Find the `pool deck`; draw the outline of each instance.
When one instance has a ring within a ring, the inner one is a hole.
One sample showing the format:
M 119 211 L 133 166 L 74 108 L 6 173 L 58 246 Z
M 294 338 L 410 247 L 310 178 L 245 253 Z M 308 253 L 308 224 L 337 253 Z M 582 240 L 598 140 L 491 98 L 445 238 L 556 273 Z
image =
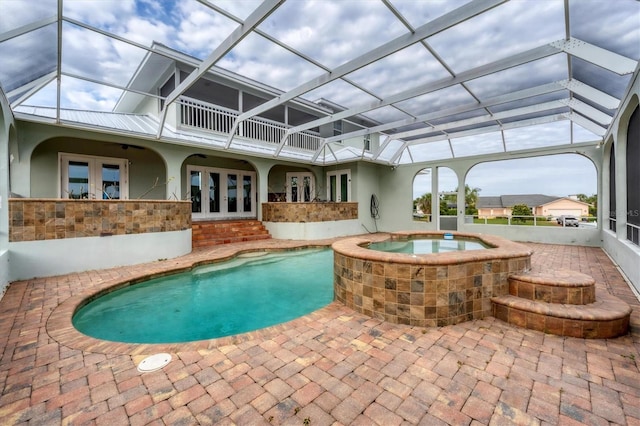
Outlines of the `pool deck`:
M 441 424 L 616 424 L 640 425 L 640 303 L 608 256 L 599 248 L 533 244 L 532 270 L 572 269 L 592 276 L 599 287 L 626 301 L 633 309 L 630 334 L 615 339 L 591 340 L 555 336 L 515 327 L 490 317 L 453 326 L 429 328 L 390 324 L 361 315 L 335 302 L 318 311 L 285 324 L 237 336 L 194 343 L 170 345 L 130 345 L 97 341 L 68 328 L 68 316 L 85 296 L 120 282 L 130 281 L 149 274 L 162 274 L 214 258 L 225 258 L 240 250 L 297 247 L 305 242 L 266 240 L 201 249 L 181 258 L 140 265 L 13 282 L 0 302 L 0 424 L 50 425 L 69 424 L 125 425 L 258 424 L 362 425 Z M 147 354 L 169 351 L 174 359 L 162 370 L 141 374 L 135 367 Z M 312 243 L 328 244 L 329 240 Z

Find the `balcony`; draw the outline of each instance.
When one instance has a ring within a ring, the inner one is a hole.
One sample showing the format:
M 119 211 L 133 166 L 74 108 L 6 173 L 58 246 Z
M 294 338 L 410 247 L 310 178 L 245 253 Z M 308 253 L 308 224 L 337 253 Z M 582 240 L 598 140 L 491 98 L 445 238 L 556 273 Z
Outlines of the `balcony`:
M 178 109 L 178 122 L 182 128 L 221 133 L 229 136 L 236 119 L 240 114 L 236 111 L 187 97 L 182 97 L 177 101 Z M 270 120 L 258 117 L 253 117 L 241 122 L 234 134 L 235 137 L 278 145 L 280 144 L 290 126 Z M 318 133 L 307 131 L 290 134 L 285 142 L 285 146 L 310 151 L 316 151 L 320 146 L 322 139 Z

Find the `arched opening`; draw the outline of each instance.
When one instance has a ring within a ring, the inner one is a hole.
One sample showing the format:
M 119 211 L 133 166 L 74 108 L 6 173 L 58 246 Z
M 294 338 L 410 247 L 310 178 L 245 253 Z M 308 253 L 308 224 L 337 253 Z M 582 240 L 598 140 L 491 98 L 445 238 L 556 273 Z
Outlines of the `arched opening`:
M 415 176 L 413 182 L 413 216 L 416 221 L 429 222 L 433 222 L 439 217 L 437 229 L 452 230 L 457 229 L 457 197 L 458 181 L 457 176 L 453 170 L 447 167 L 428 167 L 419 171 Z M 437 196 L 433 197 L 433 185 L 435 179 L 437 182 Z
M 323 198 L 320 188 L 312 171 L 303 167 L 296 167 L 280 165 L 275 165 L 270 169 L 268 179 L 268 188 L 269 192 L 268 197 L 268 202 L 291 202 L 295 203 L 310 202 Z
M 148 148 L 132 144 L 83 140 L 71 138 L 53 138 L 40 143 L 34 150 L 31 156 L 31 165 L 29 173 L 29 188 L 20 187 L 20 195 L 32 198 L 108 199 L 150 199 L 161 200 L 165 199 L 167 176 L 165 163 L 156 152 Z
M 474 220 L 479 223 L 550 226 L 594 227 L 597 214 L 597 171 L 592 161 L 580 154 L 558 154 L 551 155 L 480 163 L 470 169 L 465 179 L 467 186 L 477 190 L 477 214 Z
M 640 169 L 638 165 L 640 161 L 640 107 L 637 106 L 631 116 L 628 127 L 626 153 L 626 164 L 627 218 L 627 240 L 636 245 L 640 245 L 640 190 Z

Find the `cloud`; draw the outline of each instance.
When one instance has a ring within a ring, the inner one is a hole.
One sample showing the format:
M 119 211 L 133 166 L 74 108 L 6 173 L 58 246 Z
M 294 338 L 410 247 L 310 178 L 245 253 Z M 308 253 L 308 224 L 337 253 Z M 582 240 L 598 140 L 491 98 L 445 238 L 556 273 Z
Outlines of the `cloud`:
M 402 34 L 408 32 L 381 2 L 367 1 L 346 2 L 339 0 L 323 0 L 319 1 L 288 1 L 261 24 L 260 29 L 288 43 L 294 48 L 314 59 L 325 66 L 334 67 L 362 54 Z
M 218 66 L 264 83 L 281 90 L 289 90 L 321 74 L 322 70 L 279 46 L 268 41 L 263 37 L 252 33 L 247 37 L 219 62 Z
M 512 55 L 565 37 L 563 3 L 559 1 L 542 1 L 520 0 L 522 1 L 509 2 L 444 31 L 426 40 L 456 73 L 471 69 Z

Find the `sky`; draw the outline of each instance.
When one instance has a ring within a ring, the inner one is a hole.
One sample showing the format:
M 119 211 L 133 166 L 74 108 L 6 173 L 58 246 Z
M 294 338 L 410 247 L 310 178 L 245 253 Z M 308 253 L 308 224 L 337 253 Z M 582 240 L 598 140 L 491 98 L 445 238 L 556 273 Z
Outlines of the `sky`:
M 69 75 L 62 78 L 61 103 L 64 108 L 110 111 L 123 93 L 119 89 L 83 80 L 82 77 L 123 87 L 133 76 L 146 50 L 87 29 L 76 23 L 83 23 L 147 47 L 156 42 L 199 59 L 205 59 L 261 2 L 256 0 L 210 0 L 225 13 L 219 13 L 194 0 L 65 0 L 62 45 L 62 71 Z M 288 0 L 258 26 L 262 34 L 250 33 L 215 65 L 256 80 L 285 92 L 447 13 L 464 4 L 467 0 L 389 0 L 396 13 L 379 0 Z M 457 74 L 566 37 L 564 0 L 513 0 L 427 38 L 426 45 L 415 44 L 348 74 L 346 80 L 335 80 L 303 95 L 310 100 L 324 98 L 348 108 L 361 107 L 421 85 L 428 85 Z M 364 112 L 368 116 L 381 122 L 400 120 L 452 106 L 466 105 L 514 91 L 568 78 L 566 56 L 555 55 L 467 82 L 407 99 L 394 105 Z M 584 128 L 566 121 L 494 132 L 409 147 L 399 160 L 430 161 L 456 157 L 564 144 L 596 141 L 601 137 Z M 640 2 L 633 0 L 570 0 L 569 5 L 571 35 L 634 60 L 640 59 Z M 0 80 L 5 92 L 56 69 L 56 27 L 55 23 L 38 30 L 0 43 Z M 567 176 L 582 176 L 584 163 L 556 158 L 545 159 L 543 168 L 540 160 L 517 166 L 522 175 L 537 178 L 525 181 L 545 183 L 538 192 L 595 192 L 593 179 L 576 179 L 586 187 L 562 187 L 553 172 L 561 168 Z M 56 14 L 57 0 L 0 0 L 0 34 Z M 621 97 L 629 83 L 629 76 L 621 76 L 577 60 L 572 62 L 574 75 L 614 97 Z M 54 106 L 56 101 L 55 80 L 25 103 Z M 497 184 L 491 178 L 492 173 L 477 169 L 475 178 L 485 194 Z M 569 93 L 564 91 L 534 99 L 538 103 L 562 99 Z M 503 182 L 495 191 L 503 193 L 526 187 Z M 460 121 L 486 112 L 481 110 L 460 115 Z M 268 40 L 272 36 L 290 46 L 290 51 Z M 528 104 L 516 105 L 497 105 L 492 112 Z M 610 116 L 614 112 L 600 108 Z

